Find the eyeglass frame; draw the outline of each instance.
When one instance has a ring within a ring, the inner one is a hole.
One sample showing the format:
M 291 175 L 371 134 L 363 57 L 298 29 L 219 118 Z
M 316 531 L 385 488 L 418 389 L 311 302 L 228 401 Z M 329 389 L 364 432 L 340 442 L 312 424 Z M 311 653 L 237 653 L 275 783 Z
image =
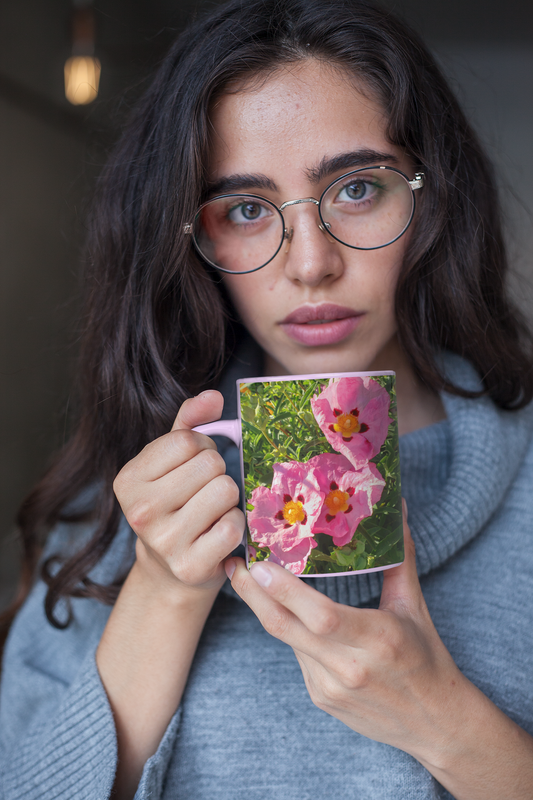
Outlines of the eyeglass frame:
M 286 207 L 310 202 L 316 204 L 320 221 L 319 228 L 322 232 L 327 233 L 334 239 L 344 246 L 354 249 L 365 251 L 380 249 L 393 243 L 403 236 L 409 227 L 413 219 L 416 207 L 415 190 L 423 187 L 425 183 L 425 172 L 415 172 L 415 178 L 412 180 L 399 169 L 386 165 L 373 165 L 375 166 L 361 167 L 344 174 L 332 181 L 323 191 L 319 200 L 310 197 L 286 201 L 279 207 L 269 199 L 259 195 L 244 193 L 229 193 L 215 196 L 201 204 L 194 215 L 192 223 L 184 223 L 183 228 L 184 235 L 191 235 L 194 246 L 204 261 L 216 269 L 228 274 L 249 274 L 260 270 L 272 261 L 278 254 L 285 240 L 291 243 L 295 228 L 286 229 L 283 211 Z M 323 219 L 321 211 L 321 204 L 325 195 L 334 184 L 357 173 L 375 169 L 389 170 L 402 176 L 411 189 L 412 197 L 412 210 L 408 221 L 401 233 L 390 241 L 382 245 L 366 248 L 348 244 L 337 237 L 330 230 L 330 224 Z M 200 249 L 193 234 L 194 222 L 201 210 L 214 201 L 230 197 L 243 197 L 263 201 L 274 207 L 280 214 L 283 226 L 283 234 L 277 249 L 270 259 L 260 266 L 249 270 L 238 271 L 226 269 L 209 260 Z

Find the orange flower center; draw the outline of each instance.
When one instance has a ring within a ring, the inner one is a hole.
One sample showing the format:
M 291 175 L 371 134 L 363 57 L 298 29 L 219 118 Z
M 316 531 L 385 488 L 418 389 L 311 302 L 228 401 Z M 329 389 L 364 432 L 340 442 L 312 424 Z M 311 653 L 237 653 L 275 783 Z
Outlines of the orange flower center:
M 302 502 L 290 500 L 284 505 L 282 513 L 285 520 L 291 525 L 305 521 L 306 515 Z
M 341 433 L 343 437 L 350 437 L 355 433 L 359 433 L 361 426 L 356 415 L 351 413 L 345 414 L 343 413 L 338 416 L 333 427 L 334 430 Z
M 324 502 L 328 509 L 330 515 L 334 516 L 338 513 L 347 511 L 348 509 L 349 494 L 338 489 L 329 492 L 329 493 L 325 498 Z

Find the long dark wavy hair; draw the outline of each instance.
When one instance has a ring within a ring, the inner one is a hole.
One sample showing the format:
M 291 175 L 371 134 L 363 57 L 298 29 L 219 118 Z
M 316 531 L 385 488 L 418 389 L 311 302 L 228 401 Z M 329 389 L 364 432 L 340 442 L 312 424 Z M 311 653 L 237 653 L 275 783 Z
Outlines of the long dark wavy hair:
M 24 548 L 23 578 L 17 606 L 32 584 L 45 535 L 56 524 L 92 521 L 94 535 L 71 554 L 45 562 L 41 572 L 48 585 L 45 610 L 52 625 L 66 627 L 71 616 L 56 615 L 57 601 L 89 596 L 112 604 L 121 586 L 120 576 L 110 585 L 100 585 L 87 577 L 107 551 L 117 531 L 121 513 L 111 487 L 116 473 L 150 441 L 168 431 L 183 400 L 203 389 L 216 385 L 232 347 L 234 323 L 218 282 L 195 254 L 182 228 L 205 197 L 210 104 L 231 85 L 271 73 L 282 65 L 316 58 L 347 71 L 383 105 L 388 118 L 388 138 L 426 171 L 424 195 L 397 286 L 396 307 L 399 337 L 417 376 L 430 388 L 469 396 L 468 392 L 449 384 L 440 372 L 434 354 L 442 347 L 466 357 L 481 374 L 485 393 L 502 409 L 520 409 L 533 398 L 531 340 L 524 323 L 504 295 L 507 265 L 492 170 L 477 139 L 434 60 L 417 35 L 391 14 L 364 0 L 232 0 L 188 28 L 174 44 L 136 108 L 101 177 L 90 227 L 85 270 L 86 294 L 79 376 L 79 416 L 74 435 L 43 479 L 24 502 L 18 519 Z M 72 502 L 91 486 L 93 501 L 84 509 Z

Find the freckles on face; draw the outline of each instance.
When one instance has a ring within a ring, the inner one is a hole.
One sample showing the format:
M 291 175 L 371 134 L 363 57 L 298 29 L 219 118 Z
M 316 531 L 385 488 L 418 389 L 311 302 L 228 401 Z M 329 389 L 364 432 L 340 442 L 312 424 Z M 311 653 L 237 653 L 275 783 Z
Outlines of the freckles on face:
M 410 231 L 391 244 L 375 250 L 357 250 L 338 243 L 321 228 L 316 204 L 310 202 L 288 206 L 282 211 L 286 229 L 292 232 L 291 242 L 284 241 L 276 257 L 260 270 L 247 274 L 223 274 L 224 284 L 242 321 L 280 373 L 344 372 L 368 369 L 396 334 L 393 298 Z M 395 167 L 412 178 L 412 166 L 399 147 L 391 145 L 386 136 L 386 120 L 379 104 L 354 88 L 345 75 L 314 61 L 281 70 L 259 84 L 221 97 L 211 115 L 214 134 L 209 172 L 212 183 L 222 186 L 231 179 L 231 191 L 264 196 L 278 207 L 287 201 L 305 198 L 318 198 L 331 182 L 358 167 L 383 164 Z M 364 153 L 375 154 L 370 164 L 360 161 Z

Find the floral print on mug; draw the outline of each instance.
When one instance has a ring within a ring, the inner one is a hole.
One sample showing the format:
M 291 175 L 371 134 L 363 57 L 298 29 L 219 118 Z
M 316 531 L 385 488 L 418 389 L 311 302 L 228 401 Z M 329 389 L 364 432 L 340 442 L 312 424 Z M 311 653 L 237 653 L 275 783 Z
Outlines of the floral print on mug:
M 390 374 L 308 379 L 283 379 L 240 384 L 241 414 L 248 536 L 248 563 L 270 559 L 298 575 L 317 576 L 381 569 L 403 560 L 399 463 L 394 376 Z

